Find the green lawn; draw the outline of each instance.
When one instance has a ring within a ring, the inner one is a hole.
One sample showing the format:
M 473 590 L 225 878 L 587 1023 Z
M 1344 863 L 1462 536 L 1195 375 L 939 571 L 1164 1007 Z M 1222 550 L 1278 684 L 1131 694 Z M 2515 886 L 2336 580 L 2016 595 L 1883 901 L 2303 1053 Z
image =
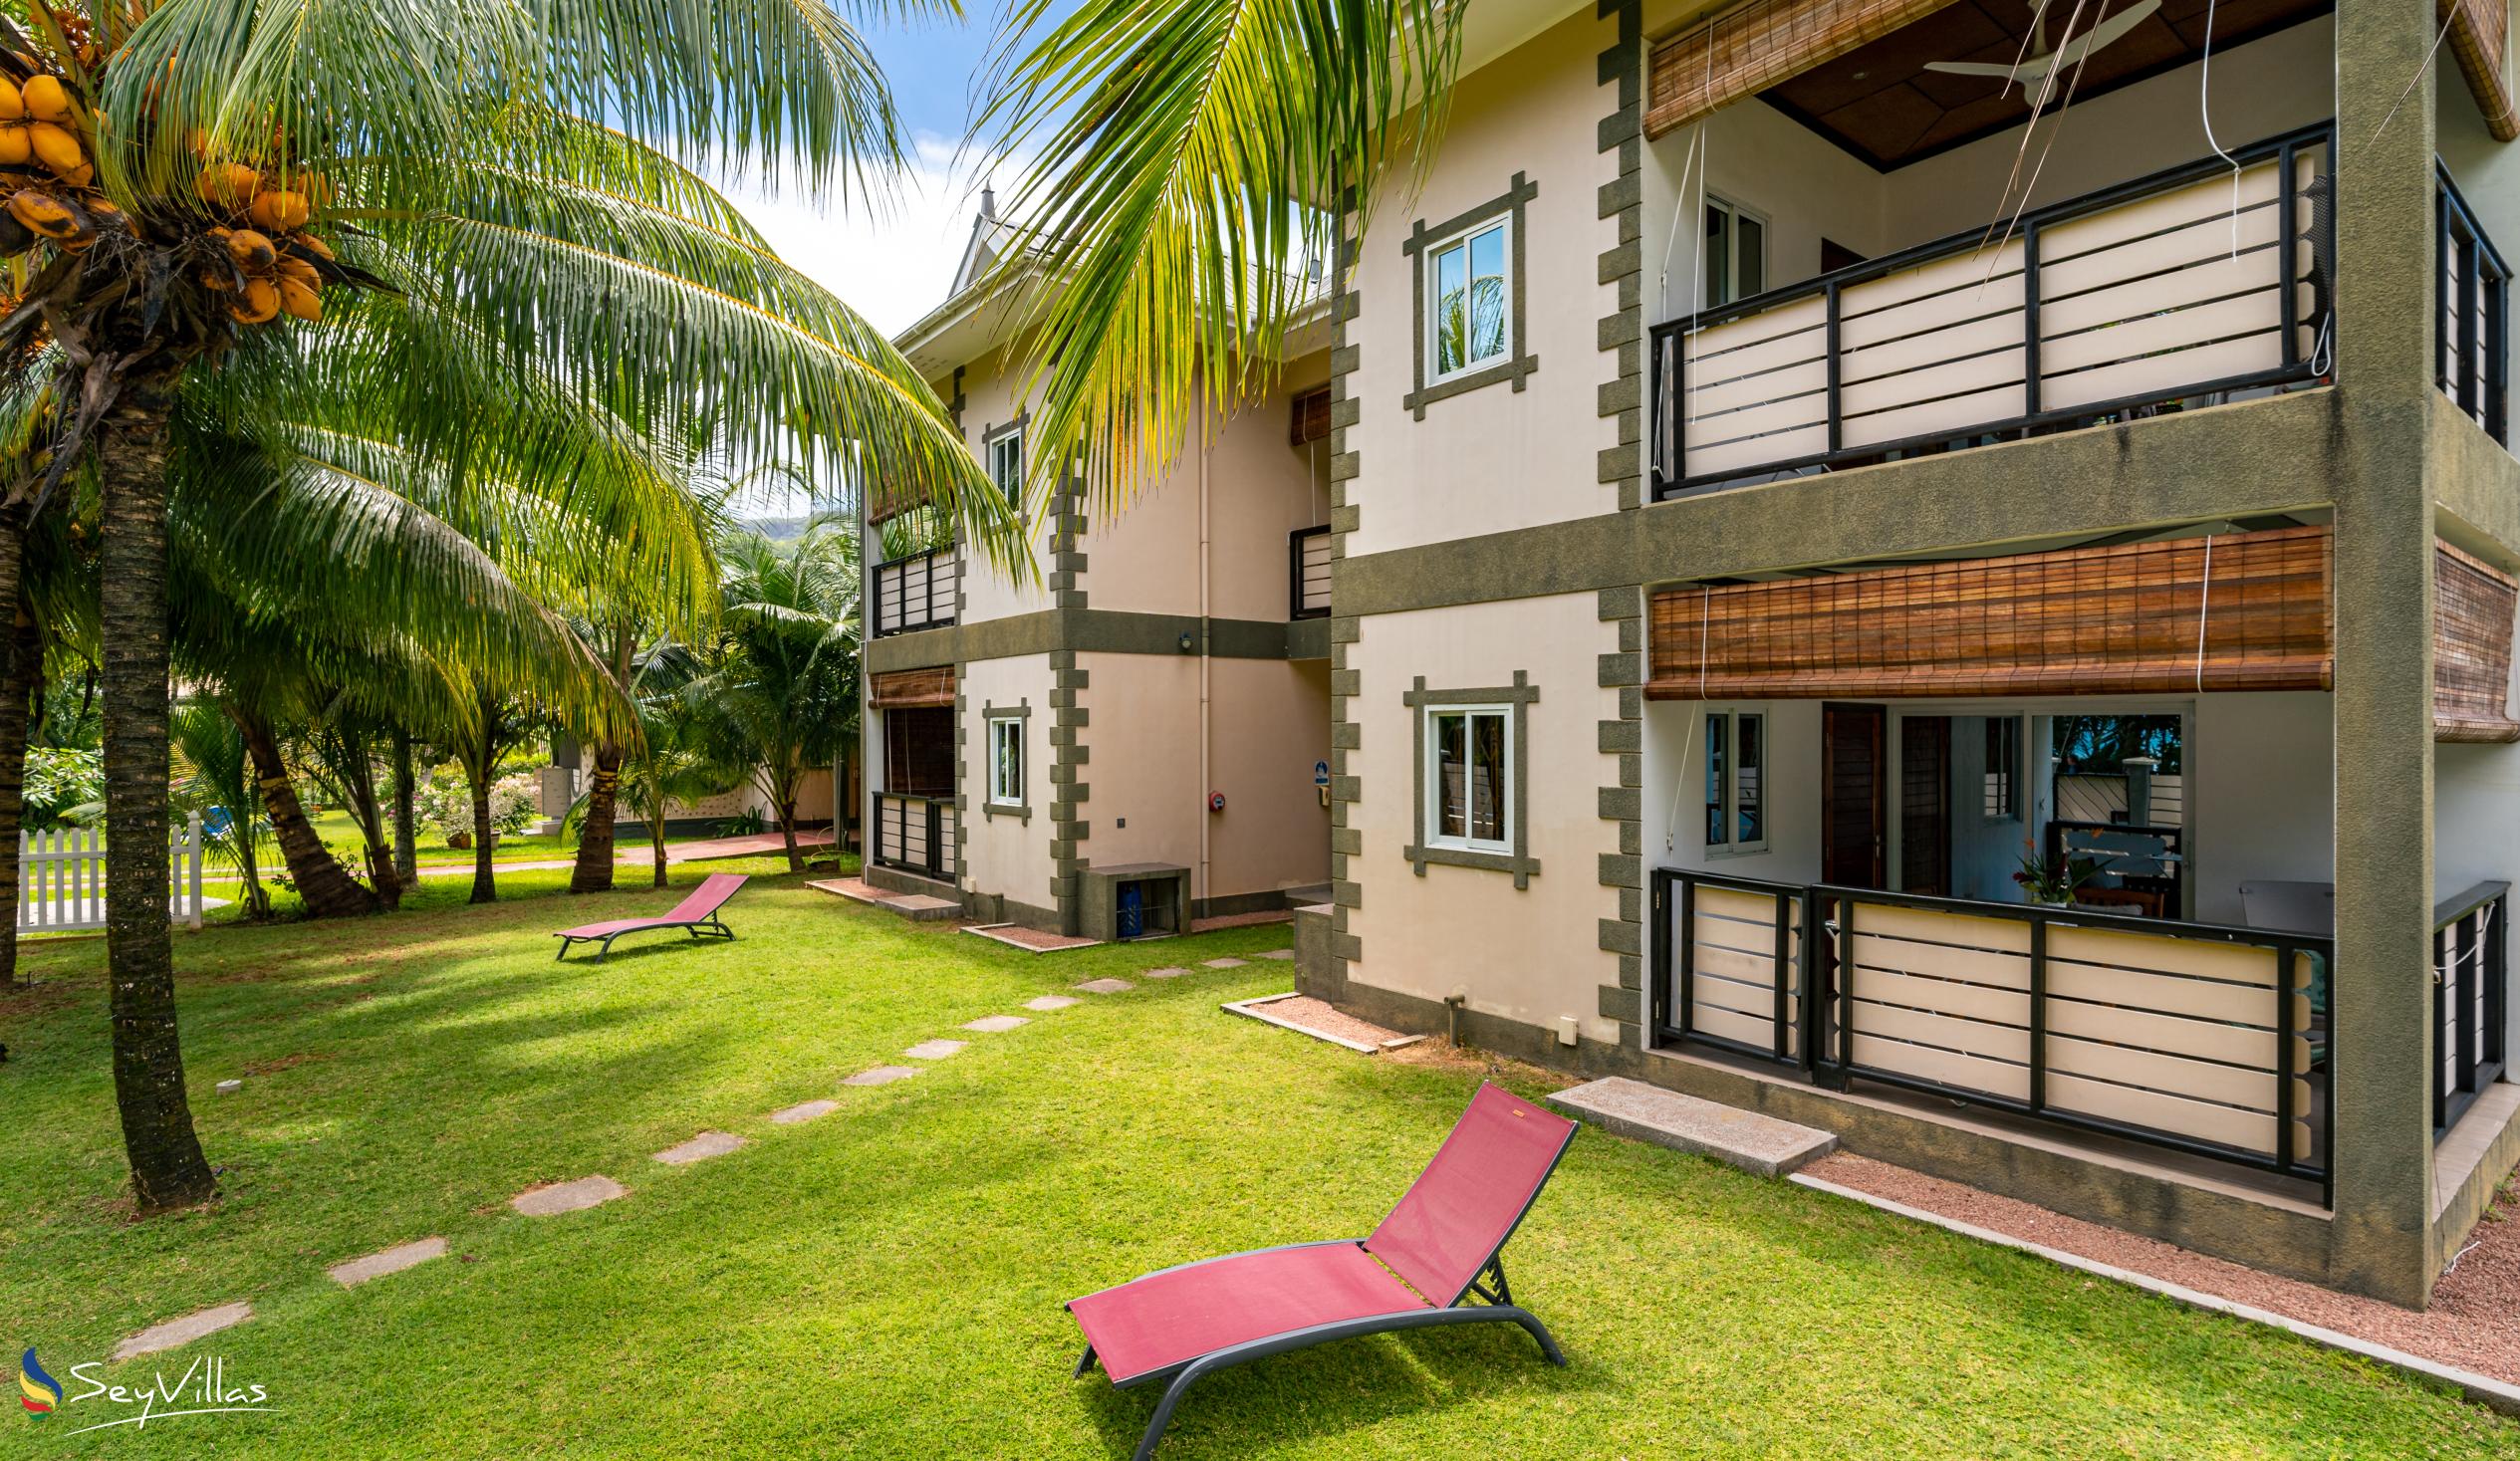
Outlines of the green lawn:
M 365 841 L 349 811 L 331 808 L 309 819 L 329 848 L 353 869 L 364 868 Z M 545 860 L 575 857 L 577 846 L 556 834 L 545 836 L 519 833 L 502 835 L 493 848 L 495 861 Z M 418 866 L 471 865 L 475 856 L 474 850 L 450 848 L 437 827 L 423 823 L 415 831 L 415 856 Z M 277 862 L 277 848 L 269 853 Z
M 1364 1233 L 1431 1151 L 1479 1079 L 1468 1060 L 1366 1058 L 1218 1012 L 1218 1001 L 1286 987 L 1283 962 L 1141 984 L 991 1037 L 954 1028 L 1087 978 L 1283 946 L 1284 927 L 1036 957 L 762 878 L 732 906 L 733 945 L 626 944 L 608 964 L 552 962 L 549 929 L 670 903 L 648 888 L 567 900 L 558 871 L 507 875 L 508 901 L 468 910 L 449 887 L 389 920 L 214 929 L 177 940 L 193 1107 L 226 1193 L 213 1210 L 128 1224 L 106 1053 L 101 942 L 54 944 L 29 958 L 41 986 L 0 999 L 0 1313 L 63 1381 L 130 1331 L 210 1305 L 249 1298 L 255 1321 L 190 1348 L 103 1371 L 126 1385 L 215 1354 L 229 1384 L 262 1383 L 282 1414 L 192 1417 L 66 1437 L 111 1407 L 89 1400 L 43 1423 L 7 1419 L 16 1456 L 1123 1457 L 1155 1397 L 1068 1376 L 1080 1342 L 1059 1301 L 1155 1267 L 1250 1246 Z M 1183 1405 L 1165 1457 L 1336 1456 L 2512 1456 L 2520 1428 L 2424 1386 L 2293 1339 L 1724 1166 L 1585 1131 L 1509 1252 L 1516 1293 L 1554 1326 L 1574 1365 L 1552 1370 L 1510 1326 L 1352 1340 L 1213 1378 Z M 517 1218 L 503 1202 L 526 1185 L 604 1172 L 630 1188 L 626 1200 L 559 1218 Z M 435 1233 L 459 1255 L 344 1293 L 322 1266 Z M 911 1082 L 844 1090 L 838 1080 L 937 1035 L 974 1044 Z M 746 1149 L 683 1169 L 648 1155 L 711 1127 L 751 1138 Z M 767 1112 L 820 1096 L 841 1103 L 819 1122 L 772 1127 Z M 243 1095 L 212 1096 L 215 1081 L 251 1071 Z

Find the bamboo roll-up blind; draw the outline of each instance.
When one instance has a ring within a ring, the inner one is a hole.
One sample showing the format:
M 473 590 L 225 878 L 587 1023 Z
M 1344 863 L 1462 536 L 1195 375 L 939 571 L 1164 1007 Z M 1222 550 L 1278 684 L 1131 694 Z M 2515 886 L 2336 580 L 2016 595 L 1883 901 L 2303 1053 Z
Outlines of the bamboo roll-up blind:
M 2449 44 L 2493 138 L 2506 142 L 2520 137 L 2520 112 L 2515 112 L 2512 84 L 2504 66 L 2509 22 L 2509 0 L 2438 0 L 2436 13 L 2449 23 Z
M 1644 121 L 1647 137 L 1656 137 L 1714 111 L 1867 44 L 1946 6 L 1952 0 L 1748 0 L 1688 25 L 1657 46 L 1651 55 L 1649 101 Z
M 2325 527 L 2304 527 L 1912 566 L 1766 583 L 1661 591 L 1652 596 L 1649 696 L 1663 700 L 2177 692 L 2333 688 L 2331 532 Z
M 2434 676 L 2433 709 L 2436 741 L 2520 741 L 2520 722 L 2512 717 L 2509 694 L 2516 604 L 2520 604 L 2520 592 L 2511 578 L 2448 544 L 2437 544 L 2435 568 Z
M 1290 444 L 1299 447 L 1328 437 L 1332 429 L 1332 397 L 1330 389 L 1325 386 L 1298 394 L 1291 399 Z
M 937 706 L 951 707 L 954 702 L 955 672 L 951 665 L 877 673 L 870 677 L 870 702 L 875 708 L 885 709 Z

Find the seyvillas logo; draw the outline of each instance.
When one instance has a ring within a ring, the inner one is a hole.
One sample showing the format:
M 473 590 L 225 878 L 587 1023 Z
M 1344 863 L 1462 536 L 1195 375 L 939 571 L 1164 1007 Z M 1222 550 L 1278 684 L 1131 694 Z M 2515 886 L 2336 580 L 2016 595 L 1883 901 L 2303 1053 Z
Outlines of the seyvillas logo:
M 59 1382 L 43 1369 L 32 1346 L 24 1350 L 21 1358 L 19 1382 L 22 1407 L 34 1418 L 41 1419 L 55 1411 L 63 1402 L 63 1391 Z

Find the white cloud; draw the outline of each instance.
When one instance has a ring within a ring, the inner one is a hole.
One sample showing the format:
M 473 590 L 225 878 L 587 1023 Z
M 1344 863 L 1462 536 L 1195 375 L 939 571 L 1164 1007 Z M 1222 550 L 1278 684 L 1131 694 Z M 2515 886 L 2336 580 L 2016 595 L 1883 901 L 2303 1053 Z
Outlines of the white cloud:
M 832 291 L 888 335 L 898 333 L 944 301 L 979 202 L 974 158 L 956 156 L 957 143 L 932 133 L 919 133 L 909 165 L 895 180 L 891 196 L 877 202 L 807 197 L 793 187 L 774 197 L 748 181 L 726 183 L 724 193 L 756 225 L 786 262 Z

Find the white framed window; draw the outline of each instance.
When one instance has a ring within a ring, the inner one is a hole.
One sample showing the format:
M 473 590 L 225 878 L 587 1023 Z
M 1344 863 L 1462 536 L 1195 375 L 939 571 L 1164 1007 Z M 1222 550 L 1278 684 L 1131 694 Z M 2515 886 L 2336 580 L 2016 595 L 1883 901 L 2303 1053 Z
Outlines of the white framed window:
M 2019 820 L 2020 815 L 2019 798 L 2021 753 L 2021 719 L 2017 717 L 1988 717 L 1985 722 L 1985 761 L 1983 777 L 1982 816 L 1988 822 Z
M 1022 807 L 1025 797 L 1025 718 L 1008 716 L 988 719 L 988 796 L 993 806 Z
M 1511 322 L 1512 214 L 1486 221 L 1424 251 L 1426 322 L 1427 383 L 1434 383 L 1503 363 L 1510 358 L 1513 347 Z
M 1432 707 L 1425 712 L 1426 772 L 1428 779 L 1424 800 L 1428 824 L 1423 831 L 1425 846 L 1512 855 L 1515 849 L 1514 716 L 1511 704 Z
M 1743 852 L 1765 851 L 1768 843 L 1764 799 L 1765 740 L 1764 715 L 1759 712 L 1708 712 L 1705 724 L 1705 845 L 1710 852 Z
M 1706 306 L 1716 307 L 1759 294 L 1766 290 L 1768 222 L 1763 215 L 1711 195 L 1706 198 L 1702 247 Z
M 1023 452 L 1023 428 L 1019 423 L 988 439 L 986 443 L 986 468 L 990 478 L 1004 499 L 1012 503 L 1021 503 L 1024 471 Z

